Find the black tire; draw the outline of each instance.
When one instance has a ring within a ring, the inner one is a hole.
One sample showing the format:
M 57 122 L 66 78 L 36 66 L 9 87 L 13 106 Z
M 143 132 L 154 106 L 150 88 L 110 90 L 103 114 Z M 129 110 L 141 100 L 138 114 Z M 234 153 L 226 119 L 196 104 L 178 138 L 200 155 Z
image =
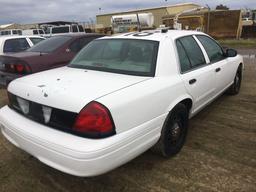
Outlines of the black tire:
M 158 153 L 164 156 L 165 157 L 170 157 L 175 155 L 180 151 L 184 144 L 186 139 L 188 126 L 188 110 L 185 105 L 180 103 L 180 104 L 176 105 L 174 109 L 170 112 L 164 124 L 162 129 L 160 138 L 158 142 L 152 149 L 153 151 Z
M 230 88 L 228 89 L 227 93 L 230 95 L 237 95 L 239 92 L 241 87 L 242 77 L 242 69 L 243 68 L 239 67 L 235 76 L 234 81 Z

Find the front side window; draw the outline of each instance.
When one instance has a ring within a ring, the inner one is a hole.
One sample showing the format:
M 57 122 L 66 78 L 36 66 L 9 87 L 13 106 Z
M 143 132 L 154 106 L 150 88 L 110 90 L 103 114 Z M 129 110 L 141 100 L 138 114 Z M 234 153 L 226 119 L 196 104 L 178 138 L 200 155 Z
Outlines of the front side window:
M 203 65 L 207 63 L 206 62 L 203 54 L 201 49 L 194 38 L 191 36 L 185 36 L 187 37 L 183 37 L 178 40 L 182 45 L 189 59 L 191 66 L 191 68 L 195 68 Z
M 12 39 L 6 40 L 4 46 L 4 50 L 3 48 L 4 53 L 13 52 L 18 52 L 23 51 L 29 48 L 30 47 L 26 39 L 24 38 L 20 38 L 16 39 Z
M 27 51 L 32 52 L 36 52 L 49 53 L 55 51 L 55 50 L 63 45 L 73 37 L 65 36 L 54 36 L 39 43 L 27 50 Z
M 34 35 L 39 33 L 38 32 L 37 30 L 33 30 L 33 32 Z
M 39 34 L 44 34 L 44 31 L 40 29 L 39 32 Z
M 198 35 L 196 36 L 198 39 L 202 44 L 206 51 L 211 62 L 216 62 L 221 60 L 225 58 L 224 55 L 222 48 L 218 45 L 215 41 L 208 37 L 203 35 Z
M 73 25 L 72 28 L 73 33 L 74 32 L 78 32 L 78 29 L 76 25 Z
M 73 60 L 69 66 L 71 67 L 78 68 L 95 70 L 132 75 L 145 76 L 154 76 L 155 74 L 156 61 L 158 52 L 158 48 L 159 42 L 155 41 L 143 40 L 119 39 L 102 39 L 93 41 L 81 51 L 79 53 Z
M 79 31 L 80 32 L 84 32 L 84 29 L 82 25 L 78 25 Z

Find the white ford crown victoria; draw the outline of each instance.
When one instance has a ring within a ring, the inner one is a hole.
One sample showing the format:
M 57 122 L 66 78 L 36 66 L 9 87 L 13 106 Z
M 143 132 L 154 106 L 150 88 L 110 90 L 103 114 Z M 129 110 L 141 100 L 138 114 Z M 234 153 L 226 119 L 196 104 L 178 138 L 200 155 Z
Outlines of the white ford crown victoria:
M 174 155 L 180 151 L 185 141 L 188 127 L 188 119 L 194 115 L 226 90 L 231 94 L 237 94 L 240 88 L 242 76 L 243 62 L 242 57 L 238 55 L 235 50 L 229 49 L 225 51 L 210 37 L 201 32 L 187 31 L 163 30 L 132 33 L 111 37 L 106 37 L 93 41 L 78 54 L 68 66 L 36 74 L 15 80 L 8 87 L 9 104 L 0 110 L 0 119 L 1 131 L 6 138 L 15 145 L 31 154 L 47 165 L 67 173 L 78 176 L 93 176 L 105 173 L 129 161 L 152 147 L 166 157 Z

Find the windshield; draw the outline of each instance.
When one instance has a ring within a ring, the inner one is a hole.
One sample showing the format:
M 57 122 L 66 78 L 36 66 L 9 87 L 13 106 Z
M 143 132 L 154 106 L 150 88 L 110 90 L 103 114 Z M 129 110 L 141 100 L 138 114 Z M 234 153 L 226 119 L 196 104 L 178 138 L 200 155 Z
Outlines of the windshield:
M 92 42 L 87 46 L 79 52 L 79 53 L 73 60 L 69 66 L 70 67 L 102 71 L 132 75 L 145 76 L 154 76 L 158 49 L 158 42 L 156 41 L 143 40 L 129 39 L 104 39 L 100 40 L 96 40 Z
M 29 49 L 26 51 L 31 52 L 36 52 L 49 53 L 54 51 L 55 50 L 60 47 L 72 38 L 73 37 L 65 36 L 55 36 L 40 42 Z

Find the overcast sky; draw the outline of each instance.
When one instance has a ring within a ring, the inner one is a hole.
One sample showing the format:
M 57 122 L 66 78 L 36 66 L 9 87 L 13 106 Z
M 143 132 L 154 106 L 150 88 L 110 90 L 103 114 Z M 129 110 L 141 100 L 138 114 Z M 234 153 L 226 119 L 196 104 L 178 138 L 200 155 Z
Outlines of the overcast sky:
M 84 22 L 91 20 L 95 20 L 95 15 L 100 14 L 130 10 L 137 9 L 154 7 L 159 6 L 170 5 L 180 3 L 192 2 L 204 6 L 207 4 L 212 8 L 221 3 L 233 9 L 245 8 L 249 8 L 256 9 L 256 0 L 194 0 L 190 1 L 178 0 L 113 0 L 39 0 L 0 0 L 0 24 L 15 23 L 31 23 L 51 21 L 62 20 Z

